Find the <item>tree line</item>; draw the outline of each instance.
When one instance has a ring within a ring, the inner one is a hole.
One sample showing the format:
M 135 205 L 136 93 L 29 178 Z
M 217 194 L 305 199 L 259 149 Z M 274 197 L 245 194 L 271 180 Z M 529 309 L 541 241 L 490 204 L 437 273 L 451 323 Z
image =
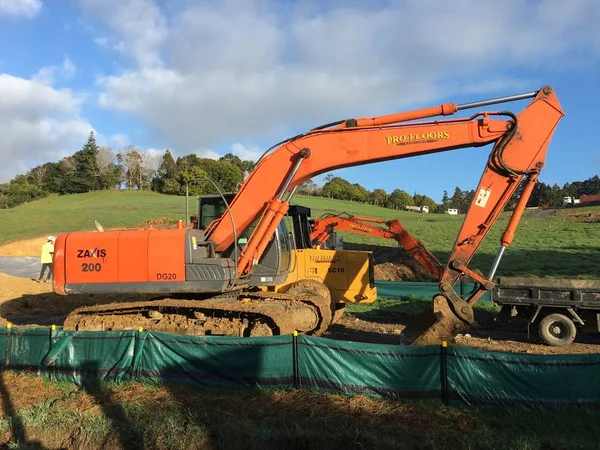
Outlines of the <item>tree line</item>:
M 330 174 L 325 177 L 325 182 L 322 187 L 318 186 L 313 180 L 308 180 L 298 187 L 298 194 L 308 195 L 373 204 L 374 205 L 394 209 L 403 209 L 407 206 L 428 206 L 431 210 L 438 206 L 434 200 L 427 196 L 416 193 L 412 195 L 401 189 L 395 189 L 389 194 L 383 189 L 368 190 L 358 183 L 353 184 L 343 178 L 334 176 Z
M 206 158 L 200 158 L 195 154 L 179 157 L 175 160 L 168 149 L 163 155 L 129 146 L 116 153 L 110 148 L 97 145 L 95 136 L 92 131 L 83 147 L 72 155 L 64 158 L 57 162 L 49 162 L 36 167 L 25 174 L 14 177 L 10 182 L 0 185 L 0 208 L 10 208 L 29 201 L 42 198 L 50 194 L 71 194 L 114 189 L 139 190 L 152 190 L 160 193 L 184 196 L 186 183 L 196 179 L 209 178 L 214 181 L 226 192 L 233 192 L 238 188 L 247 173 L 253 169 L 255 163 L 251 161 L 243 161 L 238 157 L 230 153 L 217 160 Z M 190 194 L 199 195 L 214 191 L 208 183 L 190 183 Z
M 223 192 L 235 192 L 255 165 L 254 161 L 242 160 L 237 156 L 229 153 L 218 159 L 201 158 L 194 154 L 174 158 L 168 149 L 163 155 L 129 146 L 116 153 L 110 148 L 97 145 L 95 136 L 92 131 L 83 147 L 72 155 L 55 162 L 49 162 L 32 169 L 24 175 L 18 175 L 6 184 L 0 184 L 0 208 L 11 208 L 22 203 L 45 197 L 50 194 L 69 194 L 112 189 L 148 190 L 171 195 L 184 195 L 187 184 L 191 195 L 201 195 L 215 192 L 209 183 L 198 181 L 207 178 L 215 182 Z M 428 196 L 396 189 L 389 193 L 382 189 L 368 190 L 361 185 L 329 174 L 321 187 L 309 179 L 298 187 L 297 193 L 307 195 L 372 204 L 393 209 L 403 209 L 408 206 L 428 206 L 430 211 L 441 213 L 452 207 L 464 213 L 468 210 L 476 192 L 456 187 L 451 197 L 445 190 L 440 204 Z M 542 182 L 537 183 L 527 206 L 561 206 L 565 196 L 576 197 L 587 194 L 600 194 L 600 179 L 597 175 L 589 179 L 567 183 L 561 187 L 556 184 L 551 186 Z M 514 208 L 520 188 L 508 204 L 506 209 Z

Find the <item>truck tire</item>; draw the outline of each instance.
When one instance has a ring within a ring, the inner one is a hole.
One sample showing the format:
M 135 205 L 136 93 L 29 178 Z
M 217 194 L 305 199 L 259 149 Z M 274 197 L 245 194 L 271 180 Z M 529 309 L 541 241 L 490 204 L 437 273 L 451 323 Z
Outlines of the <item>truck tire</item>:
M 540 336 L 548 345 L 560 347 L 571 344 L 575 338 L 577 330 L 574 323 L 566 315 L 555 313 L 547 316 L 542 319 L 539 325 L 539 330 Z

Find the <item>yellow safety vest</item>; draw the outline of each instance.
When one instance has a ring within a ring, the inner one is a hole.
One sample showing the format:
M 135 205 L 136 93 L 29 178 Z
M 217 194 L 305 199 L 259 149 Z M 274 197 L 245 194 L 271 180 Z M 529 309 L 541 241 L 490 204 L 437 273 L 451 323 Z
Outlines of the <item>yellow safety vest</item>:
M 42 264 L 51 263 L 53 262 L 52 255 L 54 248 L 53 244 L 51 242 L 47 242 L 43 245 L 42 249 L 40 261 Z

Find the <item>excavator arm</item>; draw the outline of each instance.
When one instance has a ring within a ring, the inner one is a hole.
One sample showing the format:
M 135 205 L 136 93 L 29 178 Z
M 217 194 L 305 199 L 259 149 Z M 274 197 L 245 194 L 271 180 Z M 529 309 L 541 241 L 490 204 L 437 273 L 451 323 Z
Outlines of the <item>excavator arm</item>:
M 558 123 L 564 114 L 552 87 L 546 86 L 537 92 L 460 105 L 450 103 L 426 109 L 371 118 L 345 120 L 322 126 L 284 141 L 261 158 L 231 203 L 229 215 L 225 214 L 207 228 L 207 235 L 218 253 L 232 246 L 235 236 L 247 229 L 254 221 L 258 222 L 238 261 L 238 272 L 242 277 L 249 272 L 265 250 L 278 225 L 288 210 L 290 198 L 299 184 L 322 173 L 342 168 L 470 147 L 493 146 L 477 188 L 475 197 L 467 214 L 440 282 L 441 296 L 434 298 L 434 323 L 424 335 L 442 336 L 474 323 L 472 306 L 493 284 L 493 277 L 505 248 L 511 244 L 517 226 L 539 174 L 545 164 L 548 145 Z M 480 244 L 523 180 L 524 185 L 517 205 L 502 236 L 500 249 L 487 278 L 483 278 L 467 267 Z M 413 122 L 438 116 L 448 116 L 462 110 L 533 97 L 530 104 L 516 115 L 509 111 L 479 112 L 468 118 Z M 462 275 L 467 275 L 479 282 L 480 288 L 466 302 L 455 292 L 454 287 Z
M 314 245 L 323 245 L 330 237 L 334 230 L 345 231 L 357 234 L 380 237 L 386 239 L 392 239 L 414 259 L 436 280 L 440 280 L 443 270 L 443 266 L 439 261 L 420 241 L 410 234 L 402 224 L 397 220 L 385 221 L 381 219 L 369 218 L 347 215 L 326 215 L 314 220 L 312 225 L 311 240 Z M 387 228 L 376 226 L 370 224 L 384 224 Z

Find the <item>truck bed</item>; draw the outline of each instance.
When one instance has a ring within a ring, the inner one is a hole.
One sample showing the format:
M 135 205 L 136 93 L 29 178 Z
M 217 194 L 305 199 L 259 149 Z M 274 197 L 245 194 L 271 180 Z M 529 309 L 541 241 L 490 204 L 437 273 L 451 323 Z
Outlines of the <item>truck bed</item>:
M 492 300 L 501 305 L 542 305 L 561 307 L 586 308 L 600 308 L 600 281 L 591 280 L 552 279 L 540 278 L 500 277 L 492 292 Z

